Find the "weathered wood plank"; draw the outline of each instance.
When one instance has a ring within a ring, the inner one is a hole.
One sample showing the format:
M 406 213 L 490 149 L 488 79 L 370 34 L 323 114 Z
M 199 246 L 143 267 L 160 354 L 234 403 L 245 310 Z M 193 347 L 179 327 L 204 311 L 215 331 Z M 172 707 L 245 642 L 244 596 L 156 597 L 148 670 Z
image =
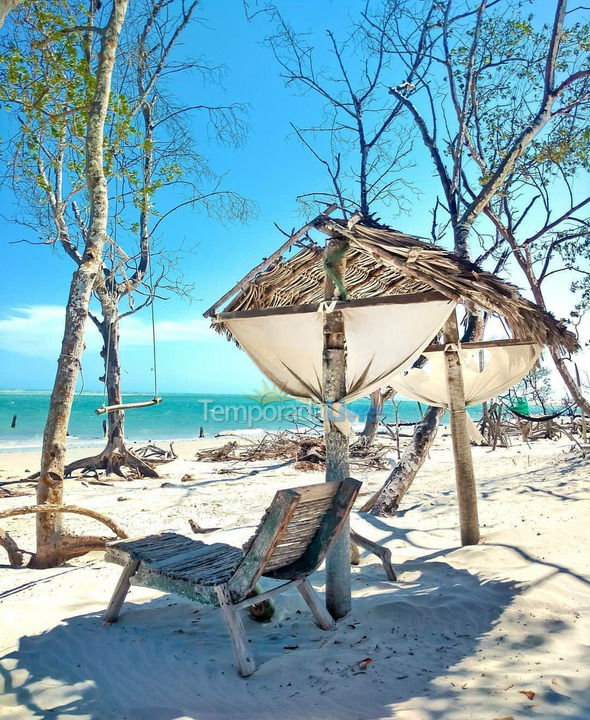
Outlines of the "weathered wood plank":
M 391 295 L 384 295 L 367 298 L 336 301 L 335 310 L 346 308 L 355 307 L 408 304 L 446 300 L 448 299 L 438 291 L 427 291 L 418 293 Z M 220 321 L 238 318 L 250 318 L 298 314 L 317 312 L 319 303 L 306 303 L 306 304 L 264 308 L 252 310 L 221 312 L 216 316 Z
M 296 487 L 291 489 L 294 492 L 298 493 L 301 497 L 299 508 L 301 508 L 313 501 L 322 499 L 331 500 L 338 491 L 340 486 L 339 482 L 325 482 L 312 485 Z
M 324 515 L 318 529 L 309 544 L 305 552 L 300 558 L 289 566 L 262 573 L 268 576 L 283 579 L 294 579 L 298 577 L 303 577 L 315 571 L 323 561 L 332 544 L 341 531 L 344 524 L 347 520 L 362 483 L 352 478 L 346 478 L 335 498 L 332 506 Z
M 232 600 L 230 590 L 224 586 L 220 586 L 216 588 L 218 600 L 225 620 L 229 630 L 240 674 L 244 677 L 251 675 L 255 671 L 256 666 L 250 651 L 246 637 L 245 630 L 238 610 L 232 607 Z
M 529 345 L 535 342 L 531 339 L 497 339 L 499 340 L 481 341 L 473 341 L 461 343 L 461 349 L 466 350 L 485 349 L 495 347 L 509 347 Z M 424 352 L 428 352 L 445 351 L 445 344 L 439 344 L 433 343 L 425 348 Z
M 300 495 L 290 490 L 282 490 L 277 492 L 269 509 L 241 563 L 237 569 L 228 586 L 234 600 L 241 600 L 252 590 L 272 555 L 300 500 Z

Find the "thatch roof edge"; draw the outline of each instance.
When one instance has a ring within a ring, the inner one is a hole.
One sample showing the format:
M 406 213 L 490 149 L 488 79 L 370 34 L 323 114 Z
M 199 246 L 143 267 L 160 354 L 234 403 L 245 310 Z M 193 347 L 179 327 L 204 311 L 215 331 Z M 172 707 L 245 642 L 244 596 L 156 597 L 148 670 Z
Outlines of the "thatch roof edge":
M 419 279 L 449 298 L 504 316 L 516 337 L 531 337 L 535 340 L 569 353 L 580 349 L 577 337 L 549 312 L 523 297 L 515 286 L 480 268 L 473 263 L 435 245 L 383 226 L 370 226 L 359 222 L 351 226 L 346 221 L 322 217 L 315 226 L 329 235 L 345 237 L 353 245 L 384 263 L 394 266 L 399 273 L 409 278 Z

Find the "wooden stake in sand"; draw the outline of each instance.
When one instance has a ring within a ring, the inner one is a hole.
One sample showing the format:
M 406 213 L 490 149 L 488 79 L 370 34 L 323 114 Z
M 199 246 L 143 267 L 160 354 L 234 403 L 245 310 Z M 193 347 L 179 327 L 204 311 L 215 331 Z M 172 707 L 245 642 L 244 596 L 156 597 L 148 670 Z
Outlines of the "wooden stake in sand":
M 448 390 L 450 423 L 451 429 L 460 523 L 461 541 L 462 545 L 477 544 L 480 537 L 478 516 L 476 487 L 470 441 L 467 429 L 467 423 L 464 386 L 460 357 L 457 351 L 459 340 L 456 314 L 453 312 L 444 327 L 446 374 Z
M 340 311 L 325 312 L 323 328 L 324 340 L 323 361 L 322 365 L 324 394 L 329 415 L 332 411 L 332 404 L 346 394 L 345 376 L 346 364 L 345 330 L 343 317 Z M 333 618 L 340 619 L 351 611 L 351 561 L 349 519 L 347 519 L 339 537 L 329 553 L 326 563 L 326 606 Z M 347 298 L 343 296 L 347 241 L 339 239 L 329 239 L 326 243 L 324 258 L 326 272 L 325 279 L 325 297 L 327 301 Z M 332 425 L 325 434 L 326 456 L 325 482 L 344 481 L 349 475 L 349 438 Z

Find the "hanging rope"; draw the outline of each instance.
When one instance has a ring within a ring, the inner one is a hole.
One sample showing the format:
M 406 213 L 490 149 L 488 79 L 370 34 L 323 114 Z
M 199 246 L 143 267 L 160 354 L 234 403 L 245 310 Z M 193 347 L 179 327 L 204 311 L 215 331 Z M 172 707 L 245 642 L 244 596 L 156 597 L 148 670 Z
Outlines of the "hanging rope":
M 94 412 L 99 415 L 120 410 L 125 410 L 153 406 L 161 403 L 162 399 L 158 397 L 157 366 L 156 337 L 154 300 L 155 301 L 152 264 L 149 257 L 150 291 L 152 295 L 152 300 L 150 304 L 152 332 L 152 348 L 154 383 L 154 392 L 153 399 L 149 401 L 130 403 L 123 403 L 115 405 L 107 405 L 107 379 L 110 360 L 110 353 L 112 330 L 112 323 L 109 322 L 105 358 L 105 370 L 103 388 L 103 406 Z M 117 245 L 118 211 L 119 207 L 118 203 L 119 197 L 118 172 L 115 176 L 115 203 L 114 224 L 111 245 L 111 272 L 110 276 L 111 286 L 111 295 L 115 303 L 115 281 L 116 277 L 115 264 L 115 245 Z
M 162 401 L 158 397 L 157 366 L 156 338 L 155 315 L 154 307 L 155 301 L 155 291 L 153 283 L 153 273 L 151 260 L 151 256 L 148 260 L 149 264 L 150 280 L 150 291 L 152 294 L 152 300 L 150 306 L 151 312 L 152 334 L 153 369 L 154 379 L 154 401 L 157 400 Z

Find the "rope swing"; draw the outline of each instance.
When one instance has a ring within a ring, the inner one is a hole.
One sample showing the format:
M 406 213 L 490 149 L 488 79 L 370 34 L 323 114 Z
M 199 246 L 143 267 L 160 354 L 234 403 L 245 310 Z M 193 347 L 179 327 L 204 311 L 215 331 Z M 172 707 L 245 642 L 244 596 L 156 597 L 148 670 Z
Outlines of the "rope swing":
M 95 410 L 96 415 L 100 415 L 122 410 L 136 409 L 140 408 L 149 407 L 161 404 L 162 400 L 158 395 L 157 368 L 156 337 L 154 301 L 155 296 L 152 296 L 152 300 L 150 304 L 151 314 L 151 326 L 153 367 L 154 381 L 154 392 L 152 400 L 129 403 L 124 403 L 113 405 L 106 405 L 107 387 L 107 377 L 109 364 L 112 328 L 111 323 L 109 326 L 106 351 L 103 396 L 103 406 Z M 115 247 L 117 236 L 118 190 L 118 173 L 115 177 L 116 188 L 115 199 L 115 222 L 113 234 L 113 242 L 111 242 L 111 292 L 114 297 L 115 277 Z M 150 283 L 150 290 L 153 294 L 153 274 L 151 258 L 148 258 Z

